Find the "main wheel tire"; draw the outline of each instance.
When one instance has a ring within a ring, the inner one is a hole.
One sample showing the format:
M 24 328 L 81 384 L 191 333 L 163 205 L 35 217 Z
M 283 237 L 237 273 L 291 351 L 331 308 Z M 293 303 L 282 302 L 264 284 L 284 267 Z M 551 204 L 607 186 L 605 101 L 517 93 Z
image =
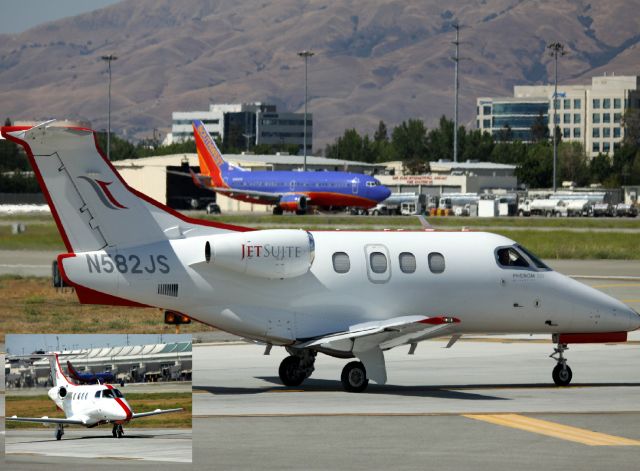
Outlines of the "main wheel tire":
M 57 430 L 56 433 L 56 440 L 61 440 L 62 436 L 63 436 L 63 432 L 61 430 Z
M 348 392 L 362 392 L 367 388 L 369 380 L 366 375 L 366 370 L 364 365 L 362 362 L 354 361 L 347 364 L 344 368 L 341 375 L 341 380 L 344 390 Z
M 122 438 L 124 434 L 123 428 L 122 425 L 118 425 L 117 432 L 117 438 Z
M 273 211 L 273 215 L 282 215 L 283 213 L 283 209 L 278 206 L 274 206 Z
M 293 387 L 301 385 L 305 378 L 305 374 L 300 368 L 300 359 L 295 356 L 287 356 L 281 363 L 279 367 L 279 376 L 282 382 L 286 386 Z
M 554 368 L 552 373 L 552 377 L 556 385 L 561 386 L 568 386 L 572 379 L 572 371 L 568 365 L 557 364 Z

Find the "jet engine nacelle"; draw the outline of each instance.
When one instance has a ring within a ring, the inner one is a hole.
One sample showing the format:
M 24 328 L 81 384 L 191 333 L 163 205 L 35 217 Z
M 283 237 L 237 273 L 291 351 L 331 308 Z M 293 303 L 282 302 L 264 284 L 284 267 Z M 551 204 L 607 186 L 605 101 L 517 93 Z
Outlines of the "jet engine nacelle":
M 303 275 L 309 271 L 314 258 L 315 246 L 313 236 L 309 232 L 302 230 L 276 229 L 227 234 L 213 237 L 205 243 L 205 260 L 213 265 L 249 275 L 272 279 L 292 278 Z
M 281 198 L 278 204 L 281 209 L 285 211 L 306 211 L 307 207 L 307 198 L 305 195 L 293 194 L 284 194 Z

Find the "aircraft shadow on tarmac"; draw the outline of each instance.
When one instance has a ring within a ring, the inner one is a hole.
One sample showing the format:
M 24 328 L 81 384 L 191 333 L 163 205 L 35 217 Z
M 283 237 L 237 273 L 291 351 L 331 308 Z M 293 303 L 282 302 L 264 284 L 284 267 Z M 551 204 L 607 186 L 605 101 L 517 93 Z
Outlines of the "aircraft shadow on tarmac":
M 125 434 L 121 440 L 138 439 L 150 439 L 154 438 L 171 439 L 180 438 L 180 436 L 176 434 L 163 434 L 157 435 L 153 434 L 139 435 L 135 435 Z M 116 440 L 111 434 L 87 436 L 68 436 L 68 431 L 62 440 L 63 441 L 95 440 L 96 439 L 108 439 L 116 442 Z M 54 437 L 50 439 L 35 439 L 23 441 L 17 441 L 11 443 L 13 444 L 25 444 L 37 442 L 58 442 Z
M 405 386 L 389 384 L 385 385 L 370 384 L 364 394 L 381 394 L 401 396 L 430 397 L 448 399 L 475 400 L 510 400 L 509 398 L 466 392 L 464 390 L 492 390 L 515 389 L 560 389 L 556 385 L 548 383 L 521 383 L 519 384 L 471 384 L 449 385 L 429 385 Z M 251 387 L 201 386 L 192 386 L 196 390 L 221 395 L 258 394 L 273 391 L 284 391 L 288 390 L 306 392 L 343 392 L 340 383 L 332 380 L 310 379 L 300 386 L 292 388 L 281 385 L 280 378 L 273 376 L 255 377 L 271 384 L 275 387 Z M 595 388 L 604 387 L 640 387 L 640 383 L 576 383 L 561 389 L 582 388 L 591 387 Z

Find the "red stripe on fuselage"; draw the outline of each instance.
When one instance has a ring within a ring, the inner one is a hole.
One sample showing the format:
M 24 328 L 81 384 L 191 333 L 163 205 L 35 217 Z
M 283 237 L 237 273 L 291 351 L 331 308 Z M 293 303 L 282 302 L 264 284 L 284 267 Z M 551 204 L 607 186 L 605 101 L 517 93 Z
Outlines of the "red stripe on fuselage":
M 374 200 L 354 195 L 326 192 L 293 192 L 289 194 L 303 195 L 309 197 L 308 206 L 330 206 L 343 207 L 354 206 L 368 209 L 376 206 L 379 203 Z M 258 196 L 251 196 L 244 194 L 237 194 L 221 192 L 222 195 L 229 197 L 233 199 L 245 202 L 257 204 L 274 205 L 273 199 L 263 199 Z
M 122 408 L 125 412 L 126 416 L 126 421 L 132 420 L 131 419 L 133 414 L 131 409 L 124 403 L 121 398 L 115 397 L 114 393 L 114 398 L 116 401 Z M 106 386 L 107 388 L 112 390 L 114 389 L 112 385 L 107 384 Z

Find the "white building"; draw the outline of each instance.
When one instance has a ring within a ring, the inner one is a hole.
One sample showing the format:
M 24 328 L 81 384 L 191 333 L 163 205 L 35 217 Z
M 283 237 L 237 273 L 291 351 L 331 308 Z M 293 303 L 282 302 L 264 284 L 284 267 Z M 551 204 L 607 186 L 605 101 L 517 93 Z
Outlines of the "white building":
M 559 85 L 554 109 L 553 97 L 554 85 L 532 86 L 514 86 L 514 97 L 499 98 L 483 97 L 477 99 L 477 128 L 497 136 L 504 132 L 507 125 L 512 131 L 512 139 L 531 141 L 530 130 L 531 125 L 541 112 L 545 123 L 549 128 L 549 136 L 553 134 L 553 121 L 558 125 L 563 140 L 581 142 L 588 156 L 594 157 L 600 153 L 609 154 L 619 147 L 624 137 L 624 129 L 620 121 L 626 108 L 640 108 L 640 76 L 624 76 L 606 75 L 592 78 L 591 85 Z

